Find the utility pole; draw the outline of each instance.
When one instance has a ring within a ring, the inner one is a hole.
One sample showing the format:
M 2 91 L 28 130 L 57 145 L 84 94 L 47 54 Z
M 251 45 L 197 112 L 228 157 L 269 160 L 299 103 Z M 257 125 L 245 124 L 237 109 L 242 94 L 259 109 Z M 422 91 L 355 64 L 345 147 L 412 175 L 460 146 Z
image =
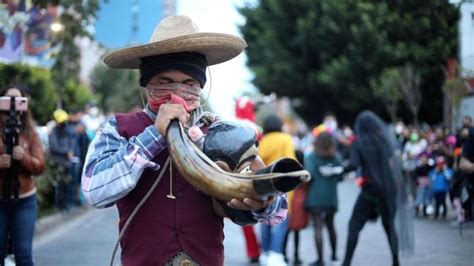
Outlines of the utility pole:
M 176 0 L 163 0 L 163 18 L 174 15 L 176 15 Z
M 138 43 L 139 39 L 138 40 L 139 25 L 138 18 L 140 7 L 139 0 L 134 0 L 131 10 L 132 14 L 132 24 L 130 41 L 130 45 L 135 45 Z

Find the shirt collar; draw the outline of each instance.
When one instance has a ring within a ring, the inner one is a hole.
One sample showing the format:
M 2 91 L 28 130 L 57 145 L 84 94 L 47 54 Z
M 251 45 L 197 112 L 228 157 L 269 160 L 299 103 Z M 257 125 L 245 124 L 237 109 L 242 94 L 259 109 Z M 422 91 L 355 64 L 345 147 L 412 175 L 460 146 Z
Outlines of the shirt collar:
M 143 112 L 145 112 L 149 117 L 152 121 L 155 121 L 157 116 L 157 113 L 156 113 L 152 110 L 151 109 L 148 104 L 147 104 L 143 110 Z

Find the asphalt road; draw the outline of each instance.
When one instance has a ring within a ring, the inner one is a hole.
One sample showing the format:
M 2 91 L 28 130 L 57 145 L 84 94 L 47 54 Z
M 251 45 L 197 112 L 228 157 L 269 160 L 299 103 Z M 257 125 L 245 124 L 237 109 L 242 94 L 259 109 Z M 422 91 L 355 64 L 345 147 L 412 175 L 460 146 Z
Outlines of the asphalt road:
M 35 237 L 34 244 L 34 256 L 36 265 L 42 266 L 83 265 L 109 265 L 114 244 L 117 238 L 117 231 L 118 216 L 115 207 L 102 210 L 91 209 Z M 470 224 L 463 231 L 463 236 L 461 237 L 458 230 L 448 227 L 450 220 L 416 219 L 415 224 L 415 254 L 409 257 L 401 257 L 401 265 L 474 265 L 474 225 Z M 380 222 L 366 225 L 361 233 L 353 261 L 353 265 L 391 265 L 388 244 Z M 359 189 L 351 181 L 343 181 L 339 187 L 340 209 L 336 216 L 337 240 L 338 256 L 342 260 L 347 234 L 347 224 Z M 247 265 L 244 240 L 242 231 L 240 227 L 226 220 L 225 227 L 225 265 Z M 316 260 L 316 252 L 313 240 L 313 230 L 310 226 L 302 231 L 300 238 L 300 256 L 304 263 L 308 264 Z M 325 262 L 329 261 L 330 250 L 327 235 L 325 233 Z M 287 253 L 293 254 L 293 241 L 291 234 Z

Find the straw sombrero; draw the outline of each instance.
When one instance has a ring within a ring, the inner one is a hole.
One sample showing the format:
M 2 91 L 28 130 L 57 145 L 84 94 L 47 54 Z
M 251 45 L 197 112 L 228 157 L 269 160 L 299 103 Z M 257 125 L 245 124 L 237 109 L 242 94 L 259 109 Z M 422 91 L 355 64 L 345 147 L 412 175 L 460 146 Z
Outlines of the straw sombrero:
M 121 49 L 109 53 L 104 57 L 104 61 L 109 67 L 114 68 L 137 69 L 140 65 L 140 58 L 150 56 L 182 52 L 197 52 L 205 55 L 209 65 L 217 64 L 231 59 L 240 54 L 247 45 L 242 38 L 228 34 L 199 32 L 197 25 L 187 16 L 171 16 L 162 20 L 155 29 L 149 43 L 147 44 Z

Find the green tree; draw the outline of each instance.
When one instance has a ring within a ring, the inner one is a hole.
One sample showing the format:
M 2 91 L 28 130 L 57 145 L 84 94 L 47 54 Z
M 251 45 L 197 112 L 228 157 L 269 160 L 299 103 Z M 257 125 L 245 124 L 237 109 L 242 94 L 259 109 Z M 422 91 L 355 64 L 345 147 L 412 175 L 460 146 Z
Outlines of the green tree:
M 94 89 L 98 99 L 99 106 L 108 112 L 127 112 L 134 107 L 143 105 L 141 96 L 145 97 L 143 90 L 139 85 L 138 76 L 138 72 L 133 70 L 115 69 L 110 68 L 99 62 L 95 67 L 91 75 L 91 84 Z
M 67 80 L 64 89 L 64 94 L 63 98 L 64 102 L 68 104 L 66 110 L 70 107 L 84 107 L 93 97 L 91 90 L 87 87 L 83 85 L 76 83 L 78 82 L 72 79 L 68 79 L 70 80 Z
M 418 115 L 420 107 L 423 94 L 420 88 L 421 76 L 419 70 L 411 64 L 407 64 L 400 69 L 400 73 L 399 82 L 402 98 L 412 115 L 414 122 L 418 127 Z
M 462 70 L 458 68 L 454 74 L 455 75 L 450 75 L 448 69 L 445 69 L 446 79 L 443 87 L 443 91 L 446 97 L 445 99 L 446 103 L 445 110 L 445 125 L 453 131 L 455 130 L 457 125 L 455 124 L 456 116 L 458 119 L 460 115 L 459 111 L 460 105 L 462 98 L 468 94 L 468 89 L 466 85 L 466 79 L 470 79 L 474 78 L 474 71 L 467 69 L 462 69 Z M 463 73 L 461 77 L 457 76 L 459 73 Z
M 27 86 L 30 90 L 32 99 L 31 108 L 34 119 L 40 124 L 44 124 L 51 119 L 51 115 L 55 108 L 56 104 L 57 95 L 51 73 L 49 70 L 41 68 L 33 67 L 17 64 L 8 65 L 4 64 L 0 64 L 0 88 L 10 84 L 21 83 Z
M 400 81 L 400 71 L 398 67 L 386 68 L 378 78 L 371 81 L 371 86 L 373 94 L 383 102 L 392 122 L 395 122 L 397 118 L 397 111 L 398 103 L 401 99 L 400 86 L 399 79 Z
M 310 123 L 319 122 L 325 112 L 332 111 L 342 120 L 352 120 L 359 111 L 369 106 L 373 110 L 384 113 L 384 107 L 371 90 L 371 80 L 377 79 L 386 68 L 401 66 L 409 62 L 423 67 L 420 71 L 422 79 L 421 85 L 425 96 L 421 105 L 423 119 L 430 121 L 437 120 L 441 117 L 441 87 L 444 77 L 441 69 L 448 57 L 456 54 L 458 9 L 446 0 L 415 1 L 403 0 L 382 2 L 373 0 L 357 1 L 344 0 L 336 1 L 325 0 L 321 1 L 262 0 L 256 5 L 247 5 L 239 10 L 246 19 L 246 23 L 239 28 L 249 45 L 247 49 L 249 67 L 255 73 L 254 84 L 264 93 L 276 92 L 278 95 L 301 99 L 303 105 L 296 110 Z M 440 109 L 439 113 L 432 111 Z
M 40 0 L 39 2 L 43 7 L 50 3 L 57 5 L 62 5 L 63 11 L 59 17 L 58 22 L 63 25 L 63 30 L 59 31 L 52 35 L 51 43 L 55 52 L 52 57 L 55 61 L 51 69 L 58 93 L 58 106 L 61 107 L 62 105 L 69 106 L 75 104 L 67 101 L 73 99 L 73 95 L 67 95 L 74 92 L 66 87 L 71 86 L 70 79 L 79 83 L 80 61 L 80 52 L 75 43 L 79 37 L 88 37 L 94 39 L 88 28 L 93 25 L 94 19 L 99 8 L 99 0 L 89 0 L 85 1 L 69 0 Z

